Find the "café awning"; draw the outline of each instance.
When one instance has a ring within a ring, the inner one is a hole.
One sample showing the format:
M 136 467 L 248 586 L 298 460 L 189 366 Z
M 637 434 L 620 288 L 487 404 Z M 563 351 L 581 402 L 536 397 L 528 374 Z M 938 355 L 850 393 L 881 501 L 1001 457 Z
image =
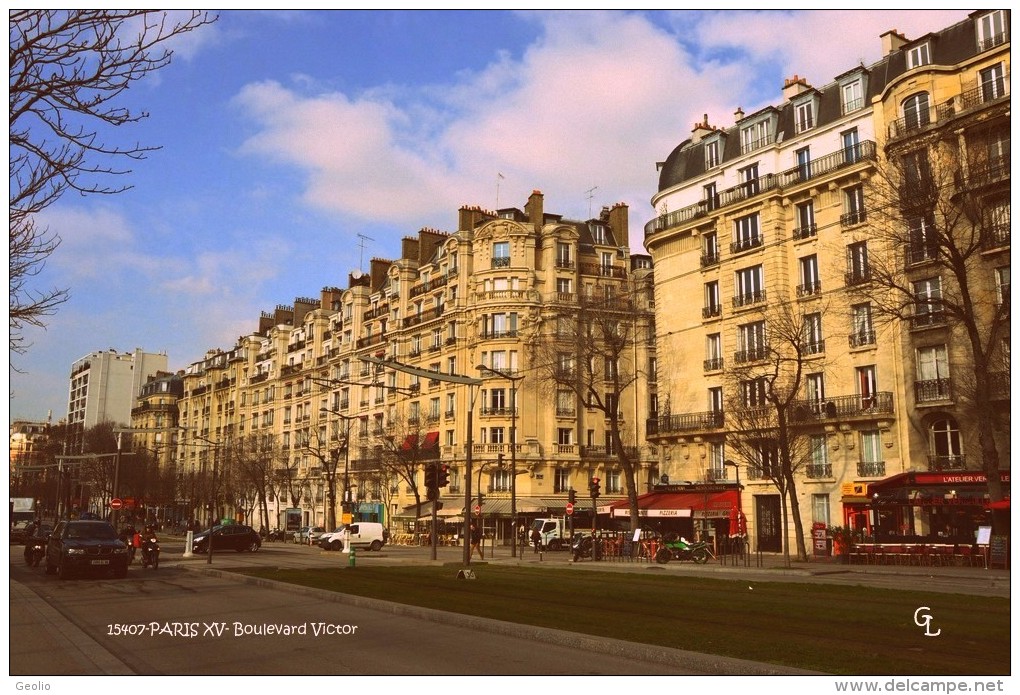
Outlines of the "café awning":
M 661 518 L 729 518 L 731 510 L 738 507 L 737 493 L 734 489 L 708 492 L 687 491 L 681 492 L 653 492 L 644 494 L 638 497 L 639 516 Z M 610 512 L 613 517 L 630 517 L 628 501 L 624 500 L 610 506 Z

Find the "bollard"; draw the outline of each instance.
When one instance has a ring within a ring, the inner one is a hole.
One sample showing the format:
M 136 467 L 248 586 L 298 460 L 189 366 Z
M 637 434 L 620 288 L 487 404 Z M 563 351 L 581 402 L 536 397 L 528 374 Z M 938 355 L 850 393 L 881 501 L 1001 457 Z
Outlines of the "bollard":
M 185 547 L 183 555 L 184 558 L 188 558 L 193 557 L 192 549 L 194 532 L 189 530 L 186 535 L 185 543 Z
M 351 545 L 349 552 L 349 556 L 348 567 L 351 568 L 356 568 L 356 552 L 355 548 Z

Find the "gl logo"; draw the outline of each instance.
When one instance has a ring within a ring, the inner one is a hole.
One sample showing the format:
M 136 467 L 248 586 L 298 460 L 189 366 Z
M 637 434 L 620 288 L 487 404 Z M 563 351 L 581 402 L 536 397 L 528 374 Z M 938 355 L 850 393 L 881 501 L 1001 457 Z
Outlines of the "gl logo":
M 931 611 L 930 607 L 923 606 L 916 609 L 914 613 L 914 623 L 919 627 L 924 627 L 925 630 L 924 635 L 928 637 L 940 636 L 941 629 L 931 632 L 932 615 L 927 611 Z

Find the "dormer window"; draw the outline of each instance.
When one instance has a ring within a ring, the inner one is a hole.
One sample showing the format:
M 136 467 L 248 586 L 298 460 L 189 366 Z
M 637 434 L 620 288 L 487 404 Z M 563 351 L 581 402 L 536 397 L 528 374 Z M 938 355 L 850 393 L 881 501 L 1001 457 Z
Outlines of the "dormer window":
M 706 170 L 718 166 L 720 163 L 720 145 L 719 140 L 713 140 L 705 143 L 705 166 Z
M 841 99 L 842 113 L 845 114 L 855 111 L 863 107 L 862 80 L 855 80 L 855 81 L 845 84 L 841 88 Z
M 594 242 L 600 244 L 605 244 L 606 240 L 605 227 L 599 224 L 594 224 L 591 226 L 591 230 Z
M 1009 40 L 1006 14 L 1005 10 L 995 10 L 980 17 L 976 20 L 978 49 L 982 51 L 1002 44 Z
M 741 129 L 741 152 L 746 153 L 762 147 L 770 143 L 769 132 L 769 121 L 763 120 Z
M 795 126 L 797 134 L 803 132 L 813 127 L 815 119 L 814 112 L 814 101 L 808 101 L 795 105 Z
M 907 68 L 912 69 L 926 65 L 931 64 L 930 45 L 927 41 L 911 48 L 907 52 Z

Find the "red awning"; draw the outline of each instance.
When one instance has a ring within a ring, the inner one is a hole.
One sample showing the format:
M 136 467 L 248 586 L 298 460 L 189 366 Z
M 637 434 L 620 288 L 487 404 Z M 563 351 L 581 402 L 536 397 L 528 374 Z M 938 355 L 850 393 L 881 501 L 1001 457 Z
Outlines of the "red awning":
M 731 510 L 736 509 L 738 502 L 736 490 L 711 492 L 657 492 L 647 493 L 638 497 L 639 517 L 677 518 L 697 516 L 703 518 L 729 518 Z M 629 517 L 629 504 L 626 499 L 611 505 L 610 512 L 613 517 Z
M 998 510 L 1010 510 L 1010 499 L 1007 498 L 1003 500 L 991 502 L 987 505 L 989 509 Z

